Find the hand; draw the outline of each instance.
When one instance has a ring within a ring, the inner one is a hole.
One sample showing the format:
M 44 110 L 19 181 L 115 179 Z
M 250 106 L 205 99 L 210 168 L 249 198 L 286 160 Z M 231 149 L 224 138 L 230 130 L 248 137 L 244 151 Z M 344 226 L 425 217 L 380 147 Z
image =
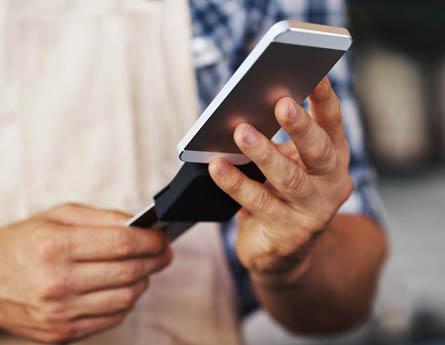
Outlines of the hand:
M 94 209 L 80 205 L 68 204 L 59 206 L 21 222 L 0 228 L 0 327 L 12 333 L 40 342 L 54 343 L 76 340 L 117 325 L 123 320 L 147 286 L 149 276 L 167 266 L 173 257 L 167 238 L 159 232 L 155 231 L 124 227 L 125 222 L 130 216 L 119 212 Z
M 234 139 L 240 150 L 258 166 L 267 178 L 267 183 L 263 185 L 248 178 L 233 166 L 223 159 L 214 159 L 209 166 L 210 174 L 217 185 L 243 206 L 239 214 L 239 232 L 237 242 L 237 253 L 242 263 L 250 270 L 251 276 L 259 282 L 281 284 L 280 278 L 294 281 L 304 274 L 310 265 L 311 248 L 318 235 L 324 230 L 341 205 L 350 195 L 353 189 L 353 183 L 348 173 L 350 154 L 342 123 L 340 103 L 332 89 L 329 81 L 326 77 L 309 96 L 311 115 L 289 97 L 278 100 L 275 109 L 275 116 L 282 127 L 291 138 L 291 142 L 280 145 L 274 144 L 248 124 L 238 124 L 234 134 Z

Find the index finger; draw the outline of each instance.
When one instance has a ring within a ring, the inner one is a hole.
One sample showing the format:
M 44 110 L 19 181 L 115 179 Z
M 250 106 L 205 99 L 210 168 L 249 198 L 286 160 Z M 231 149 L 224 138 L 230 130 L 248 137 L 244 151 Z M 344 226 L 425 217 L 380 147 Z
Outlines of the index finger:
M 88 227 L 78 226 L 70 229 L 65 236 L 69 236 L 69 241 L 70 245 L 69 254 L 72 259 L 78 261 L 96 261 L 115 260 L 146 256 L 157 256 L 161 254 L 168 248 L 169 240 L 164 234 L 157 230 L 141 229 L 133 227 Z
M 131 218 L 131 215 L 125 213 L 117 210 L 101 209 L 76 203 L 70 202 L 58 205 L 36 216 L 42 218 L 64 225 L 81 226 L 119 226 L 124 225 L 126 221 Z

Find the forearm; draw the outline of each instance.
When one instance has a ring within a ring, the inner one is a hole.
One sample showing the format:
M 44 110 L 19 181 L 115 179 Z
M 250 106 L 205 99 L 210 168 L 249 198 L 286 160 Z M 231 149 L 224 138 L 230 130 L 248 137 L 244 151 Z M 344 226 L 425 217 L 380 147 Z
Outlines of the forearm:
M 375 294 L 379 273 L 385 258 L 387 247 L 385 234 L 375 223 L 365 216 L 353 215 L 337 215 L 315 243 L 310 255 L 306 270 L 301 273 L 292 270 L 286 273 L 257 276 L 252 275 L 253 284 L 260 302 L 265 309 L 285 327 L 297 333 L 308 334 L 316 334 L 331 333 L 346 330 L 357 325 L 367 317 L 371 309 L 373 298 Z

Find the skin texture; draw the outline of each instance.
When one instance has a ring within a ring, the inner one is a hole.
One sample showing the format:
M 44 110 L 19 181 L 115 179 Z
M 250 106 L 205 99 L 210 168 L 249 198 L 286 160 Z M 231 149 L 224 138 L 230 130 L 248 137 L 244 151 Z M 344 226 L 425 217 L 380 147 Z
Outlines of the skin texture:
M 59 206 L 21 222 L 9 225 L 0 229 L 0 327 L 14 334 L 40 342 L 55 343 L 77 340 L 115 326 L 122 322 L 137 300 L 147 288 L 150 275 L 166 267 L 172 259 L 172 252 L 167 238 L 160 233 L 155 231 L 123 227 L 129 216 L 117 211 L 101 210 L 74 204 L 67 204 Z
M 292 331 L 308 334 L 337 332 L 358 325 L 369 314 L 379 274 L 386 252 L 386 237 L 377 224 L 363 215 L 337 215 L 338 208 L 350 195 L 354 186 L 348 173 L 349 151 L 342 124 L 340 103 L 325 78 L 310 96 L 311 116 L 289 98 L 280 99 L 275 109 L 277 119 L 293 140 L 289 144 L 275 145 L 247 124 L 239 124 L 234 135 L 235 141 L 241 150 L 254 161 L 267 177 L 267 182 L 263 185 L 249 179 L 237 169 L 222 159 L 213 160 L 208 168 L 214 181 L 244 207 L 239 213 L 239 230 L 237 252 L 241 261 L 249 271 L 260 302 L 277 320 Z M 160 232 L 122 226 L 130 217 L 118 211 L 102 210 L 75 204 L 59 206 L 20 222 L 0 227 L 0 327 L 14 334 L 40 342 L 59 343 L 76 340 L 118 325 L 126 316 L 148 285 L 149 277 L 167 266 L 172 258 L 172 251 L 167 239 Z
M 239 149 L 258 166 L 267 178 L 267 182 L 263 185 L 248 178 L 236 168 L 223 159 L 214 159 L 209 166 L 209 172 L 217 185 L 243 206 L 238 215 L 239 231 L 237 242 L 237 253 L 242 263 L 249 271 L 260 302 L 279 322 L 294 332 L 307 334 L 330 333 L 346 330 L 359 324 L 369 314 L 380 270 L 386 254 L 386 238 L 379 226 L 365 216 L 357 215 L 337 215 L 338 208 L 348 199 L 353 190 L 353 182 L 348 172 L 350 153 L 343 126 L 340 102 L 331 87 L 329 80 L 325 77 L 309 96 L 310 114 L 290 98 L 286 97 L 278 101 L 275 108 L 276 119 L 291 138 L 289 143 L 276 145 L 248 124 L 239 124 L 234 133 L 234 139 Z

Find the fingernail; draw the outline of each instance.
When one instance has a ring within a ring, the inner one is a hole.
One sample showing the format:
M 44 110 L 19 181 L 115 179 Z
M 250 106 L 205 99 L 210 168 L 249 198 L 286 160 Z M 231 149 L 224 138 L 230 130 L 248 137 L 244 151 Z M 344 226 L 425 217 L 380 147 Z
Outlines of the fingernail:
M 297 114 L 297 110 L 293 102 L 291 101 L 289 101 L 289 106 L 288 115 L 290 119 L 295 118 Z
M 224 176 L 226 174 L 227 170 L 227 165 L 224 161 L 220 161 L 218 165 L 218 169 L 217 171 L 219 176 Z
M 247 144 L 251 144 L 250 145 L 255 143 L 257 139 L 257 135 L 255 131 L 252 127 L 249 126 L 246 130 L 245 133 L 244 140 Z

